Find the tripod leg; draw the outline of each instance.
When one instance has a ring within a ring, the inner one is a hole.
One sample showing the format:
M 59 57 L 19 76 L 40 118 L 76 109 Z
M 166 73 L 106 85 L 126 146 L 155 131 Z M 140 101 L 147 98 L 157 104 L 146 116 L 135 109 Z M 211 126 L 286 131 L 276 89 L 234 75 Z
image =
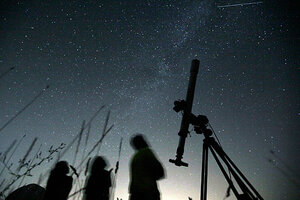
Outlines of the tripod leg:
M 234 163 L 219 145 L 214 141 L 212 143 L 213 148 L 216 150 L 219 155 L 228 167 L 230 171 L 231 171 L 237 182 L 237 181 L 244 193 L 248 194 L 252 199 L 256 199 L 253 193 L 258 197 L 259 200 L 263 200 L 261 196 Z M 241 178 L 246 182 L 246 184 L 241 180 Z M 251 188 L 251 190 L 246 185 L 247 184 Z M 251 192 L 252 189 L 253 193 Z M 239 174 L 237 175 L 237 173 Z
M 255 193 L 259 200 L 263 200 L 263 198 L 262 197 L 254 187 L 243 174 L 234 163 L 224 151 L 222 149 L 225 158 L 226 158 L 237 172 L 247 184 L 252 190 Z
M 241 172 L 233 162 L 227 155 L 224 151 L 218 144 L 214 139 L 212 142 L 211 140 L 211 144 L 210 148 L 212 149 L 213 148 L 220 157 L 222 159 L 237 182 L 242 191 L 243 191 L 244 195 L 248 195 L 250 199 L 256 199 L 254 194 L 251 192 L 253 191 L 259 198 L 260 200 L 264 200 L 263 199 L 255 189 Z M 251 191 L 243 181 L 243 180 L 249 185 L 252 190 L 252 191 Z
M 207 176 L 208 170 L 207 172 L 208 164 L 208 147 L 205 141 L 204 141 L 203 145 L 202 160 L 202 166 L 201 183 L 201 191 L 200 200 L 206 200 L 207 198 Z
M 209 146 L 209 147 L 211 151 L 213 156 L 222 172 L 230 187 L 235 195 L 238 200 L 240 195 L 234 186 L 230 178 L 222 165 L 212 146 Z

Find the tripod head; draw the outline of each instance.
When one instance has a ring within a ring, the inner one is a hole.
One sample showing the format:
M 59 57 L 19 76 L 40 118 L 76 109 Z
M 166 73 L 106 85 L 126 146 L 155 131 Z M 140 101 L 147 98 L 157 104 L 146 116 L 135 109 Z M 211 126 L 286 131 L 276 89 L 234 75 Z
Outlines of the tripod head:
M 212 130 L 210 129 L 208 129 L 209 120 L 208 119 L 206 116 L 202 115 L 195 116 L 195 115 L 191 113 L 190 116 L 189 121 L 190 119 L 190 125 L 191 123 L 194 127 L 194 131 L 198 134 L 202 134 L 206 137 L 210 137 L 212 134 Z

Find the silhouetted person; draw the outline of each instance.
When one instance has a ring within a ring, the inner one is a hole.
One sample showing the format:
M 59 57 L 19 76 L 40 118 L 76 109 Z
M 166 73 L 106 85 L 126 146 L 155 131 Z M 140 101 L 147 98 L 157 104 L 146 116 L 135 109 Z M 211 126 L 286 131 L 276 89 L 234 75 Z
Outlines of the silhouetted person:
M 138 134 L 131 138 L 130 142 L 132 147 L 136 151 L 131 160 L 130 167 L 130 180 L 131 178 L 129 189 L 130 196 L 130 200 L 160 200 L 160 193 L 158 189 L 157 183 L 156 181 L 160 179 L 164 178 L 164 170 L 162 164 L 158 160 L 144 138 L 144 135 Z
M 67 200 L 72 187 L 72 181 L 73 181 L 72 177 L 66 175 L 69 173 L 69 167 L 67 162 L 65 161 L 59 161 L 55 166 L 53 170 L 52 170 L 48 179 L 45 193 L 44 200 Z
M 91 169 L 89 177 L 87 179 L 86 185 L 84 193 L 84 199 L 87 200 L 109 200 L 109 189 L 111 186 L 111 180 L 110 171 L 105 170 L 106 165 L 107 166 L 106 162 L 103 157 L 99 156 L 94 159 Z

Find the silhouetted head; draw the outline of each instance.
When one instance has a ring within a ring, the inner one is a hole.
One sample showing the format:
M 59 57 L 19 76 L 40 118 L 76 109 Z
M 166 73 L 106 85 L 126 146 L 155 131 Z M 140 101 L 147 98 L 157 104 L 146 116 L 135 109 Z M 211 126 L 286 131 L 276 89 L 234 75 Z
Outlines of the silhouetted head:
M 133 136 L 130 141 L 131 146 L 136 150 L 138 150 L 149 147 L 149 146 L 145 138 L 142 134 L 137 134 Z
M 105 159 L 103 158 L 105 157 L 99 156 L 95 157 L 95 158 L 92 165 L 91 172 L 92 173 L 97 173 L 100 169 L 100 171 L 104 169 L 107 165 L 107 163 Z
M 58 162 L 57 162 L 54 169 L 53 168 L 53 172 L 57 173 L 58 174 L 64 174 L 64 175 L 69 173 L 69 166 L 67 162 L 65 161 L 60 161 Z

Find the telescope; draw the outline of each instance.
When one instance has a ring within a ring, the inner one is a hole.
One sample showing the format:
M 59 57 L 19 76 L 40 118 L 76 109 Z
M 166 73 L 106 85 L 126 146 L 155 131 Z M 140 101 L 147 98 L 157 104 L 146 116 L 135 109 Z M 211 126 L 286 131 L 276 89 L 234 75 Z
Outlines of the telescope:
M 190 118 L 193 103 L 195 87 L 197 78 L 197 76 L 199 69 L 199 60 L 195 59 L 196 60 L 192 60 L 192 62 L 190 72 L 189 83 L 187 92 L 186 96 L 186 100 L 175 101 L 174 104 L 174 108 L 173 108 L 176 112 L 183 111 L 183 115 L 180 128 L 178 135 L 180 136 L 179 142 L 176 153 L 176 158 L 174 159 L 170 159 L 169 162 L 173 163 L 177 166 L 183 166 L 188 167 L 188 163 L 186 163 L 182 161 L 184 150 L 186 137 L 189 132 Z
M 188 167 L 188 163 L 182 161 L 183 156 L 184 152 L 185 142 L 186 138 L 189 133 L 189 126 L 192 125 L 194 126 L 194 131 L 198 134 L 204 134 L 202 157 L 201 186 L 200 200 L 207 200 L 207 188 L 208 166 L 208 151 L 210 150 L 217 164 L 224 176 L 229 186 L 229 192 L 231 189 L 238 200 L 263 200 L 262 197 L 229 157 L 222 148 L 218 140 L 218 144 L 212 135 L 213 131 L 207 127 L 211 125 L 209 125 L 209 121 L 207 117 L 203 115 L 196 116 L 191 112 L 193 103 L 195 88 L 197 76 L 199 69 L 199 60 L 192 60 L 188 88 L 185 100 L 175 100 L 173 110 L 176 112 L 183 112 L 183 114 L 180 129 L 178 134 L 179 136 L 179 141 L 176 153 L 175 159 L 169 159 L 169 162 L 173 163 L 177 166 L 181 166 Z M 235 186 L 237 185 L 239 189 Z

